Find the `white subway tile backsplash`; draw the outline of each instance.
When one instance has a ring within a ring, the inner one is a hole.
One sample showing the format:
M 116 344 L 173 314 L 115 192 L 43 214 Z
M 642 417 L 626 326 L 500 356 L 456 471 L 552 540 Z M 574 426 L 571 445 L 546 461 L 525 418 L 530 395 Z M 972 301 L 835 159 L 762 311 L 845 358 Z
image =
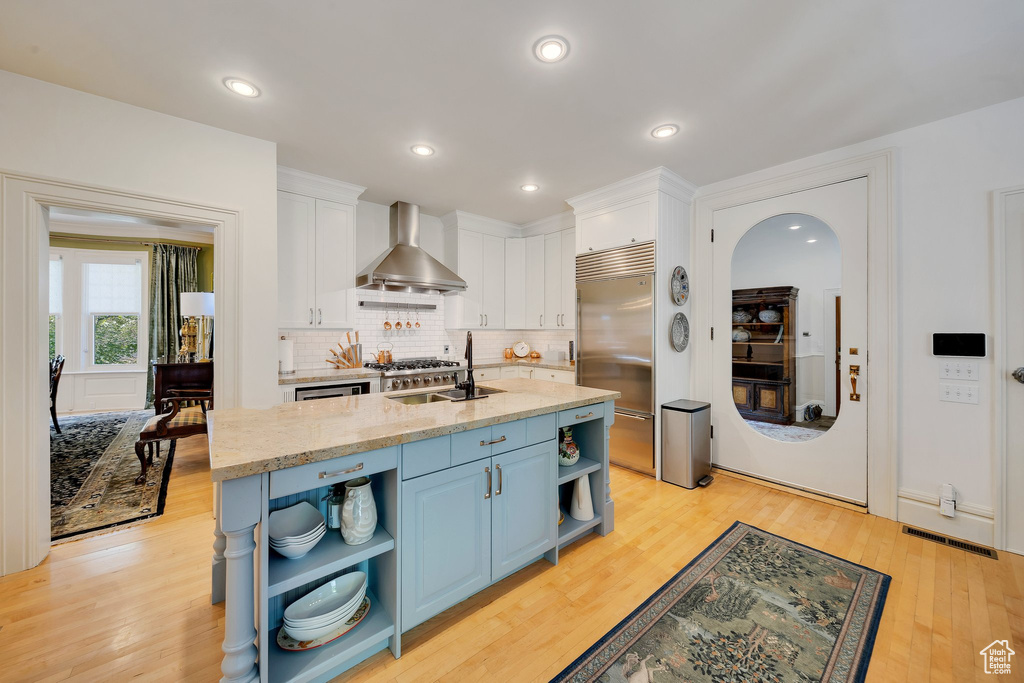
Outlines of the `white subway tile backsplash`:
M 444 357 L 444 345 L 450 345 L 450 357 L 462 359 L 465 349 L 466 330 L 446 330 L 444 322 L 444 297 L 437 295 L 407 294 L 367 291 L 358 293 L 357 300 L 402 303 L 435 304 L 437 310 L 415 312 L 394 310 L 388 311 L 357 308 L 354 317 L 354 331 L 359 329 L 364 361 L 369 361 L 378 348 L 391 348 L 395 359 L 422 357 Z M 493 359 L 501 357 L 505 348 L 511 347 L 514 342 L 523 340 L 545 357 L 554 358 L 556 352 L 568 352 L 568 341 L 575 338 L 574 331 L 568 330 L 473 330 L 475 359 Z M 294 356 L 296 369 L 312 369 L 325 367 L 330 348 L 339 343 L 347 344 L 345 330 L 328 331 L 311 329 L 307 330 L 281 330 L 279 334 L 295 341 Z M 403 330 L 384 330 L 384 321 L 402 321 Z M 408 320 L 414 324 L 410 331 L 403 328 Z

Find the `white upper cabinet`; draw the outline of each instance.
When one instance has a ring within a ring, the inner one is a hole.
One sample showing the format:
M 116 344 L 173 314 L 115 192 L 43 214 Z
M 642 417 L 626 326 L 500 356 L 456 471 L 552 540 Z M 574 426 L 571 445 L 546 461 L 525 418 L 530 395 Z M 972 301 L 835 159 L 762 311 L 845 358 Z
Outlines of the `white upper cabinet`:
M 523 294 L 525 299 L 526 319 L 525 329 L 539 329 L 543 327 L 545 308 L 545 235 L 539 235 L 526 238 L 526 285 Z
M 301 328 L 314 326 L 315 317 L 315 268 L 309 266 L 315 263 L 315 234 L 316 230 L 315 199 L 286 192 L 278 192 L 278 298 L 279 326 L 283 328 Z
M 655 211 L 652 203 L 656 200 L 652 197 L 633 201 L 609 208 L 598 213 L 579 217 L 577 223 L 579 230 L 576 247 L 579 253 L 602 250 L 615 247 L 627 245 L 631 243 L 651 241 L 655 238 Z
M 468 329 L 479 328 L 502 329 L 504 325 L 505 287 L 505 238 L 460 229 L 446 231 L 446 264 L 468 283 L 466 291 L 446 298 L 445 303 L 446 328 L 454 329 Z
M 280 167 L 278 173 L 278 291 L 279 328 L 352 328 L 355 298 L 355 225 L 357 198 L 364 188 L 306 173 Z
M 562 296 L 560 327 L 568 329 L 575 329 L 576 317 L 575 254 L 575 229 L 561 230 L 561 298 Z
M 544 303 L 543 326 L 546 330 L 560 327 L 563 300 L 562 296 L 561 279 L 562 260 L 561 255 L 561 237 L 559 233 L 552 233 L 544 236 Z
M 523 329 L 527 327 L 526 308 L 526 293 L 528 280 L 526 274 L 526 240 L 522 238 L 507 238 L 505 242 L 505 283 L 504 292 L 505 302 L 504 321 L 506 329 Z

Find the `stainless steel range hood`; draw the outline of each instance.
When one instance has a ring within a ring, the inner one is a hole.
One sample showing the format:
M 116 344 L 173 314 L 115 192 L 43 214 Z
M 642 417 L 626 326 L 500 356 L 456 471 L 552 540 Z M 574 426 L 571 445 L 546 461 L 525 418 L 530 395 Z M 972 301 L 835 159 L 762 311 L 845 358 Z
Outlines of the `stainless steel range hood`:
M 356 277 L 356 288 L 403 292 L 448 294 L 464 291 L 467 287 L 466 282 L 419 247 L 419 206 L 399 201 L 390 206 L 390 247 Z

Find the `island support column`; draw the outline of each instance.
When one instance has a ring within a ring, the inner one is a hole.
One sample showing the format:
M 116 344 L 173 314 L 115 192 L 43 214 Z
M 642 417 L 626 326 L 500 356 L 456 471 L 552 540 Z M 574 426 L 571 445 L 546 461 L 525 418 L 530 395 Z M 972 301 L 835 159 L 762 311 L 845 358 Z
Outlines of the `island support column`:
M 223 674 L 222 683 L 249 683 L 260 679 L 257 664 L 258 650 L 255 644 L 257 633 L 255 626 L 255 583 L 253 553 L 255 549 L 254 530 L 260 519 L 262 488 L 260 474 L 246 477 L 224 481 L 220 485 L 219 508 L 217 516 L 219 526 L 226 539 L 225 560 L 225 631 L 222 649 L 224 653 L 221 668 Z
M 225 601 L 226 567 L 224 554 L 226 547 L 226 537 L 221 529 L 220 514 L 220 503 L 222 492 L 222 486 L 221 482 L 214 482 L 213 487 L 213 512 L 215 524 L 214 533 L 213 556 L 211 570 L 211 604 L 216 604 Z

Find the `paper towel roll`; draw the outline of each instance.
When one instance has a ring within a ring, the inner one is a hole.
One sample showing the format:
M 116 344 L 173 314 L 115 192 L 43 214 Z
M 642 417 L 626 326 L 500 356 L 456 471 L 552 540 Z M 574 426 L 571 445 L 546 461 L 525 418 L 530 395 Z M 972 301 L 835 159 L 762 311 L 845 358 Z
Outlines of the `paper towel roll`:
M 294 340 L 282 338 L 279 341 L 279 373 L 284 374 L 291 374 L 295 372 L 294 363 Z

